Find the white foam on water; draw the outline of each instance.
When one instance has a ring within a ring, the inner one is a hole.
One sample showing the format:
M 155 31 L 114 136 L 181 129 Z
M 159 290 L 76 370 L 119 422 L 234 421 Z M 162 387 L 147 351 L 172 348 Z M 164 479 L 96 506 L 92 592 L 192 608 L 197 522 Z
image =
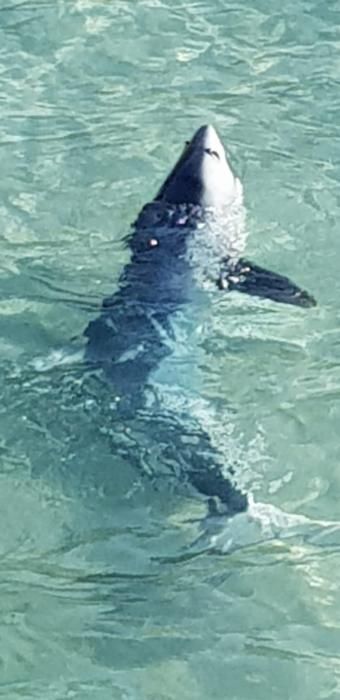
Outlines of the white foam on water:
M 340 522 L 311 519 L 303 515 L 288 513 L 271 504 L 257 503 L 249 495 L 249 507 L 247 511 L 228 518 L 222 515 L 207 518 L 204 523 L 204 531 L 199 539 L 200 543 L 219 553 L 226 554 L 237 550 L 273 540 L 301 540 L 313 546 L 340 546 Z
M 30 364 L 38 372 L 47 372 L 54 368 L 64 366 L 75 364 L 83 361 L 84 357 L 84 353 L 82 349 L 73 350 L 60 348 L 52 351 L 45 356 L 38 357 L 33 359 Z

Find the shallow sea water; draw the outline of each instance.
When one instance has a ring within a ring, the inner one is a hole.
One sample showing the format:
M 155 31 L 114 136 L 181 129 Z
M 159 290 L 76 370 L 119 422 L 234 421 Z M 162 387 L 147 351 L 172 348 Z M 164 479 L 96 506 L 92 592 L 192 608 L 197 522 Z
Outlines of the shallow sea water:
M 0 228 L 1 242 L 0 281 L 1 432 L 0 503 L 0 698 L 34 700 L 126 700 L 287 699 L 340 699 L 340 535 L 330 530 L 328 537 L 269 541 L 225 555 L 208 547 L 194 548 L 206 510 L 199 499 L 154 484 L 112 454 L 109 437 L 112 425 L 110 388 L 85 381 L 81 359 L 63 352 L 64 347 L 80 348 L 82 332 L 98 310 L 102 298 L 113 290 L 127 257 L 123 239 L 142 204 L 153 195 L 184 142 L 201 123 L 215 123 L 245 188 L 249 258 L 287 275 L 316 295 L 318 307 L 307 311 L 244 298 L 216 296 L 215 312 L 201 353 L 198 371 L 202 396 L 220 415 L 230 456 L 243 466 L 243 479 L 257 501 L 322 522 L 339 520 L 340 331 L 339 326 L 340 109 L 339 2 L 227 2 L 223 0 L 48 0 L 2 1 L 0 9 Z

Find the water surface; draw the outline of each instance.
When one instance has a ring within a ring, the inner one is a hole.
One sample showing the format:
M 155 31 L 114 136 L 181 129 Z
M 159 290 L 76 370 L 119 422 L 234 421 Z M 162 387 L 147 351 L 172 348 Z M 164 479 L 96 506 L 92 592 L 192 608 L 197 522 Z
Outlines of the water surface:
M 113 290 L 128 254 L 122 242 L 141 205 L 153 195 L 184 142 L 201 123 L 215 123 L 245 188 L 249 234 L 247 254 L 258 263 L 287 275 L 317 296 L 318 308 L 307 311 L 244 298 L 216 298 L 214 318 L 208 318 L 198 371 L 202 396 L 220 415 L 227 458 L 242 466 L 242 478 L 257 500 L 322 521 L 338 520 L 340 388 L 339 273 L 340 85 L 339 32 L 340 8 L 337 2 L 306 1 L 233 3 L 222 0 L 55 0 L 4 1 L 0 9 L 0 145 L 1 151 L 0 212 L 1 257 L 0 266 L 1 448 L 0 489 L 0 697 L 8 699 L 168 700 L 326 698 L 340 698 L 339 537 L 329 538 L 321 545 L 302 539 L 269 542 L 223 556 L 208 549 L 197 556 L 188 555 L 206 510 L 201 502 L 177 491 L 154 485 L 111 452 L 112 398 L 109 388 L 85 378 L 81 359 L 62 364 L 61 348 L 80 348 L 82 331 L 97 312 L 102 298 Z

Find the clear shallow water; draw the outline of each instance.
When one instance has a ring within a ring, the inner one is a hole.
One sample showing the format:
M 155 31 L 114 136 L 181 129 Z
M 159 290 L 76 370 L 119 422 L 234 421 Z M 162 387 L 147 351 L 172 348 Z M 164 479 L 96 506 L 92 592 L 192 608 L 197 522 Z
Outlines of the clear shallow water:
M 141 205 L 152 196 L 182 144 L 199 124 L 211 121 L 218 127 L 245 188 L 249 235 L 247 254 L 258 263 L 287 274 L 317 296 L 318 308 L 307 312 L 239 298 L 216 298 L 216 314 L 208 321 L 198 369 L 202 397 L 221 413 L 229 457 L 243 466 L 242 479 L 260 501 L 322 521 L 338 520 L 340 383 L 338 187 L 340 172 L 339 109 L 339 8 L 337 3 L 305 2 L 269 3 L 181 2 L 103 2 L 91 0 L 13 3 L 8 0 L 0 9 L 1 180 L 0 185 L 1 256 L 0 339 L 1 366 L 0 607 L 0 698 L 123 698 L 153 698 L 339 698 L 339 537 L 329 538 L 323 547 L 301 540 L 268 542 L 224 557 L 207 551 L 190 557 L 190 544 L 198 538 L 205 509 L 199 501 L 150 482 L 112 455 L 109 433 L 112 429 L 110 389 L 84 380 L 81 363 L 55 364 L 41 372 L 36 360 L 68 345 L 78 351 L 83 330 L 96 313 L 102 297 L 111 292 L 127 257 L 122 240 Z

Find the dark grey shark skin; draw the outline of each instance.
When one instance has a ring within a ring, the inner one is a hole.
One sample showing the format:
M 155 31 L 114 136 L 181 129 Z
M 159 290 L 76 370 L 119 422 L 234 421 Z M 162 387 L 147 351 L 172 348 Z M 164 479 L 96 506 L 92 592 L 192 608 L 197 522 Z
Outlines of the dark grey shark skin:
M 227 250 L 213 237 L 211 247 L 209 237 L 217 221 L 232 207 L 240 192 L 241 185 L 230 169 L 222 143 L 213 127 L 204 125 L 194 135 L 152 202 L 144 206 L 137 219 L 128 240 L 131 251 L 131 259 L 121 275 L 118 290 L 109 298 L 104 300 L 101 315 L 89 324 L 85 332 L 87 339 L 86 358 L 89 363 L 104 370 L 124 408 L 128 422 L 133 419 L 145 433 L 150 432 L 166 447 L 160 457 L 179 478 L 189 482 L 201 493 L 209 497 L 218 497 L 230 515 L 247 509 L 247 497 L 234 483 L 233 469 L 223 464 L 223 457 L 212 445 L 208 434 L 193 421 L 156 409 L 149 415 L 144 412 L 145 392 L 153 372 L 171 351 L 171 343 L 175 342 L 171 320 L 178 310 L 185 310 L 190 314 L 190 306 L 193 302 L 192 290 L 198 286 L 193 253 L 202 243 L 212 250 L 213 272 L 210 282 L 213 290 L 235 290 L 281 302 L 308 307 L 315 304 L 314 298 L 286 278 L 253 265 Z M 138 450 L 135 446 L 128 457 L 138 463 Z

